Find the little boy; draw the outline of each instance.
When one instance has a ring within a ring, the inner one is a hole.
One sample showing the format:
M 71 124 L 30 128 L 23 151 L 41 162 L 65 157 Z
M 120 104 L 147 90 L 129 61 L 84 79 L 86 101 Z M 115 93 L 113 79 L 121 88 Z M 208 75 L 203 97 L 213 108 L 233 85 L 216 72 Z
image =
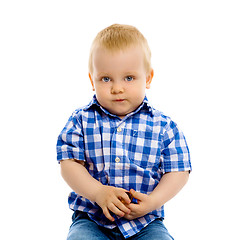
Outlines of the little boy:
M 124 25 L 115 24 L 101 31 L 96 37 L 91 47 L 89 62 L 89 76 L 92 87 L 95 94 L 91 102 L 87 106 L 77 109 L 70 118 L 59 136 L 57 144 L 57 158 L 60 164 L 63 178 L 73 190 L 68 199 L 70 209 L 74 210 L 73 219 L 68 236 L 68 240 L 79 239 L 133 239 L 173 239 L 168 232 L 163 223 L 164 213 L 163 205 L 178 193 L 187 181 L 191 166 L 188 147 L 183 134 L 171 119 L 152 107 L 145 96 L 145 89 L 149 89 L 153 76 L 153 70 L 151 66 L 151 53 L 145 38 L 135 27 Z

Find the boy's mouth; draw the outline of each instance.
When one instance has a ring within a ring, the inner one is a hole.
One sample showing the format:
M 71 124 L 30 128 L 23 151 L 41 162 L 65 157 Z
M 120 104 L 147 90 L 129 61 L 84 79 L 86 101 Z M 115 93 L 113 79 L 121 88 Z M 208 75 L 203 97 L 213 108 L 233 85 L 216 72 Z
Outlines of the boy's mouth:
M 122 102 L 126 100 L 124 99 L 117 99 L 113 101 L 119 102 Z

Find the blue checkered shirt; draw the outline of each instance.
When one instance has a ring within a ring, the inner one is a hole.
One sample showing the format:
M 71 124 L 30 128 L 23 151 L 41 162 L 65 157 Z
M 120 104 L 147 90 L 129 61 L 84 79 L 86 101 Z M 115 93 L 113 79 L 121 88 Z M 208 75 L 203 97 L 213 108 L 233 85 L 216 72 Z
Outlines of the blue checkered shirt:
M 150 194 L 158 184 L 164 173 L 175 171 L 191 171 L 191 165 L 188 147 L 183 134 L 175 123 L 171 119 L 152 107 L 149 103 L 146 97 L 139 108 L 122 119 L 110 113 L 105 109 L 99 105 L 95 95 L 91 102 L 86 106 L 75 111 L 69 119 L 66 125 L 58 137 L 57 148 L 57 160 L 73 159 L 85 161 L 87 169 L 91 175 L 105 185 L 113 186 L 123 188 L 127 190 L 133 189 L 145 194 Z M 88 213 L 89 217 L 99 225 L 110 229 L 118 227 L 125 238 L 130 237 L 137 233 L 144 227 L 157 218 L 164 218 L 164 208 L 162 207 L 142 217 L 130 221 L 119 217 L 115 216 L 115 222 L 109 221 L 104 215 L 100 207 L 95 203 L 73 192 L 69 196 L 68 202 L 71 209 L 86 212 Z

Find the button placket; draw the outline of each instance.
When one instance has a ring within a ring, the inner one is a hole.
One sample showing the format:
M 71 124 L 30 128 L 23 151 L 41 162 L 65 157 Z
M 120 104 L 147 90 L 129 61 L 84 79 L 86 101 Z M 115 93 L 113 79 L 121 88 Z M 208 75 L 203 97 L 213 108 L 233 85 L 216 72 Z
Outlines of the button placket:
M 111 151 L 112 155 L 111 168 L 112 171 L 110 172 L 113 174 L 114 178 L 112 178 L 112 181 L 114 181 L 114 184 L 119 186 L 120 187 L 122 186 L 123 180 L 123 176 L 124 156 L 124 151 L 123 144 L 124 136 L 123 138 L 124 128 L 124 123 L 123 122 L 116 124 L 115 129 L 115 131 L 113 132 L 112 141 L 112 147 L 114 146 L 113 150 L 112 148 Z
M 121 156 L 123 156 L 123 146 L 122 148 L 123 140 L 123 127 L 124 123 L 122 123 L 117 127 L 116 132 L 116 157 L 115 162 L 118 163 L 121 161 Z

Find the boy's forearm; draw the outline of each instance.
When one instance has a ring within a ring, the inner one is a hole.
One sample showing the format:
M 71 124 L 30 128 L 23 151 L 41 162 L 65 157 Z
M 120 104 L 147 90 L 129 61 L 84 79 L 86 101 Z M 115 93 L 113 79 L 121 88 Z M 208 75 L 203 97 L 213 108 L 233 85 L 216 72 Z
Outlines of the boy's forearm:
M 101 188 L 102 184 L 91 176 L 83 165 L 75 161 L 71 160 L 63 160 L 65 161 L 61 161 L 61 173 L 63 178 L 72 189 L 73 191 L 82 196 L 92 201 L 95 201 L 95 197 L 97 192 Z
M 125 206 L 123 202 L 130 203 L 130 200 L 127 194 L 126 195 L 127 190 L 115 187 L 104 185 L 90 175 L 85 166 L 76 161 L 69 159 L 71 160 L 65 160 L 61 162 L 61 174 L 64 179 L 72 189 L 73 191 L 89 200 L 97 203 L 101 207 L 104 214 L 110 221 L 114 221 L 114 218 L 111 216 L 110 211 L 118 216 L 122 217 L 131 211 Z
M 149 195 L 152 199 L 153 208 L 156 209 L 161 207 L 162 206 L 176 195 L 184 186 L 187 182 L 189 177 L 189 172 L 172 172 L 164 174 L 159 183 L 152 193 Z

